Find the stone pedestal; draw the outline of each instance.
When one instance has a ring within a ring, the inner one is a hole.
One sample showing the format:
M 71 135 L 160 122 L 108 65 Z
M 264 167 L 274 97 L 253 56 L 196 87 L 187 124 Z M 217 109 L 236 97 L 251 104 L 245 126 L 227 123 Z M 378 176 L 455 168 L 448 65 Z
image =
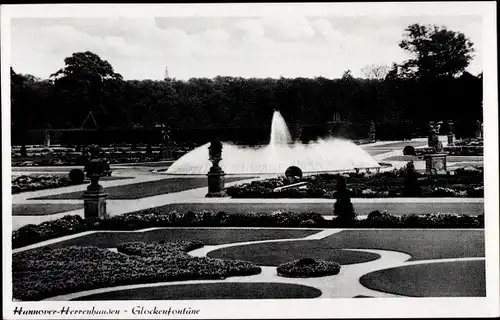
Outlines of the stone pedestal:
M 214 170 L 210 169 L 212 170 L 207 174 L 208 180 L 208 192 L 206 196 L 207 197 L 225 197 L 228 195 L 227 194 L 224 190 L 225 178 L 225 174 L 221 169 L 219 170 Z
M 102 192 L 102 190 L 88 190 L 83 193 L 84 205 L 84 215 L 85 219 L 92 218 L 103 218 L 107 216 L 106 209 L 106 203 L 107 193 Z
M 448 146 L 454 146 L 454 141 L 455 137 L 454 134 L 449 134 L 447 135 L 448 141 Z
M 446 160 L 447 154 L 443 154 L 439 153 L 440 154 L 430 154 L 424 155 L 424 159 L 426 163 L 426 174 L 436 175 L 437 174 L 447 174 L 447 167 Z
M 161 158 L 166 159 L 170 159 L 174 158 L 172 156 L 172 151 L 171 149 L 167 147 L 168 148 L 163 148 L 160 153 L 161 157 Z

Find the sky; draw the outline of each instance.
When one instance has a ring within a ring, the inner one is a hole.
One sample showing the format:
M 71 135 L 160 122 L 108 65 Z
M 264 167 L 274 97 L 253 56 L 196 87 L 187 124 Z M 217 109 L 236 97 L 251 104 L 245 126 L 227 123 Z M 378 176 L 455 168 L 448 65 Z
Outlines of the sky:
M 169 77 L 184 80 L 194 77 L 234 76 L 247 78 L 254 77 L 314 77 L 339 78 L 348 69 L 355 77 L 362 76 L 362 68 L 372 65 L 389 65 L 402 62 L 410 57 L 398 44 L 407 26 L 414 23 L 439 25 L 465 34 L 474 44 L 475 56 L 467 70 L 473 74 L 482 72 L 482 16 L 378 16 L 302 15 L 298 12 L 294 14 L 210 17 L 127 17 L 71 18 L 58 17 L 46 18 L 11 18 L 11 64 L 17 73 L 30 74 L 45 79 L 64 66 L 64 58 L 75 52 L 92 51 L 111 64 L 126 80 L 135 79 L 159 80 L 165 78 L 165 68 L 168 68 Z

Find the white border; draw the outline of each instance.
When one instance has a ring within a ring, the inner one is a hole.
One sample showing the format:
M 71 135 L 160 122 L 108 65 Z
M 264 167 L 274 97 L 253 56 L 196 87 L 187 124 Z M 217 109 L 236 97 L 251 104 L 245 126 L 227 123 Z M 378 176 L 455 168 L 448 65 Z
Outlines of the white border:
M 97 17 L 120 16 L 191 16 L 252 16 L 264 14 L 292 14 L 299 11 L 304 15 L 322 16 L 327 15 L 359 16 L 366 15 L 447 15 L 480 15 L 483 19 L 483 43 L 488 48 L 483 48 L 484 96 L 485 169 L 486 173 L 485 181 L 486 235 L 487 298 L 357 299 L 272 300 L 239 300 L 234 302 L 224 301 L 170 301 L 165 303 L 144 301 L 128 302 L 36 302 L 13 303 L 11 288 L 11 195 L 3 193 L 4 229 L 3 240 L 3 276 L 4 318 L 12 319 L 13 306 L 55 308 L 59 309 L 63 306 L 78 307 L 122 308 L 129 309 L 135 305 L 179 308 L 188 307 L 201 310 L 197 318 L 327 318 L 426 317 L 488 317 L 499 316 L 499 274 L 498 155 L 498 107 L 497 74 L 496 2 L 371 3 L 262 4 L 148 5 L 20 5 L 1 5 L 2 101 L 2 146 L 3 190 L 10 191 L 10 87 L 10 17 Z M 153 315 L 137 315 L 133 318 L 151 318 Z M 48 319 L 47 315 L 30 318 Z M 86 319 L 91 316 L 80 316 L 72 318 Z M 118 318 L 129 318 L 130 312 Z M 60 316 L 53 319 L 72 317 Z

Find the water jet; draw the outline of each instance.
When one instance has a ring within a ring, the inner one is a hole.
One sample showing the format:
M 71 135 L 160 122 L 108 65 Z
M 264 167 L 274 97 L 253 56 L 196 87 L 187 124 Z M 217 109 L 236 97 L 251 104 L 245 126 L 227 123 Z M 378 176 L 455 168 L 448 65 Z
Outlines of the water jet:
M 299 141 L 293 141 L 286 123 L 279 111 L 275 111 L 272 118 L 270 136 L 268 145 L 257 147 L 244 147 L 235 145 L 229 142 L 223 142 L 223 159 L 220 164 L 226 175 L 277 174 L 283 174 L 288 167 L 297 166 L 305 173 L 320 173 L 348 171 L 353 171 L 354 169 L 379 168 L 379 163 L 360 147 L 351 141 L 331 137 L 304 144 Z M 212 165 L 208 158 L 207 151 L 208 143 L 194 149 L 181 157 L 168 168 L 165 173 L 173 175 L 206 175 Z

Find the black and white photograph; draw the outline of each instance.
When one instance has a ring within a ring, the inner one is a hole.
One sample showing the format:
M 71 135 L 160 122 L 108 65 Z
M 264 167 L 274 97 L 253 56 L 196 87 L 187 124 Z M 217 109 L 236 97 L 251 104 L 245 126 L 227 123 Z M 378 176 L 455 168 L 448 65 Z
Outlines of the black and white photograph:
M 500 317 L 499 288 L 498 121 L 496 2 L 480 2 L 348 3 L 135 4 L 1 5 L 2 58 L 3 278 L 3 319 L 290 318 L 411 317 Z

